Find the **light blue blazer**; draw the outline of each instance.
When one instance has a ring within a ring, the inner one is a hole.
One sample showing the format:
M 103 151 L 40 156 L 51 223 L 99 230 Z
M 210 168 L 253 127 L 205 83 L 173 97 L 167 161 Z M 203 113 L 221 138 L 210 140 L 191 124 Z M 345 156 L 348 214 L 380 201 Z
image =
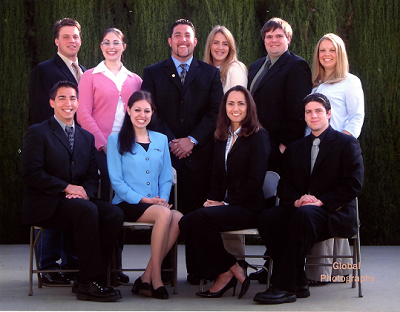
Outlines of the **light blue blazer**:
M 148 130 L 150 141 L 148 152 L 139 144 L 135 144 L 131 153 L 125 153 L 121 155 L 118 150 L 118 133 L 113 134 L 108 137 L 107 148 L 107 162 L 110 180 L 113 189 L 115 193 L 112 203 L 117 204 L 124 201 L 130 204 L 138 204 L 143 197 L 152 198 L 158 196 L 164 199 L 168 202 L 172 184 L 172 168 L 167 137 L 160 133 Z

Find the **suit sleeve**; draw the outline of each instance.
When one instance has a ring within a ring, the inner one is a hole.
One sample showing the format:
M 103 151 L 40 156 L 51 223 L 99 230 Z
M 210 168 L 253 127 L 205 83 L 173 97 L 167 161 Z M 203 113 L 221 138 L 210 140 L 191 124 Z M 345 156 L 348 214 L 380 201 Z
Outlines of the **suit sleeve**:
M 29 108 L 30 124 L 35 124 L 40 123 L 49 118 L 53 115 L 53 109 L 49 103 L 49 92 L 52 86 L 51 81 L 47 73 L 42 66 L 38 65 L 33 68 L 30 76 L 29 83 Z
M 286 108 L 286 116 L 282 132 L 279 139 L 279 142 L 286 146 L 295 141 L 303 137 L 306 124 L 304 118 L 304 110 L 302 101 L 305 96 L 311 93 L 312 88 L 311 75 L 311 71 L 309 66 L 305 60 L 299 60 L 292 67 L 287 77 L 286 90 Z
M 171 155 L 170 157 L 168 142 L 166 137 L 164 137 L 165 139 L 163 140 L 164 144 L 163 152 L 163 163 L 161 171 L 159 177 L 159 194 L 160 198 L 166 199 L 167 203 L 169 201 L 170 191 L 171 193 L 172 179 L 172 172 Z
M 97 198 L 98 193 L 99 179 L 98 166 L 96 154 L 97 152 L 95 146 L 95 140 L 93 135 L 88 133 L 88 136 L 89 134 L 91 139 L 90 142 L 90 158 L 89 167 L 86 173 L 82 186 L 85 190 L 89 198 Z
M 250 160 L 249 173 L 246 181 L 242 184 L 243 186 L 233 193 L 228 195 L 225 200 L 230 204 L 236 204 L 244 206 L 253 198 L 257 197 L 259 192 L 262 188 L 265 176 L 268 168 L 267 165 L 271 151 L 268 133 L 260 130 L 260 131 L 252 135 L 255 137 L 251 145 L 251 149 L 249 152 L 251 156 Z
M 211 135 L 215 130 L 217 117 L 219 112 L 219 107 L 222 101 L 223 93 L 222 84 L 220 78 L 219 70 L 216 70 L 213 78 L 211 82 L 210 87 L 209 98 L 204 100 L 208 102 L 208 107 L 205 114 L 200 121 L 194 128 L 189 135 L 193 137 L 198 141 L 200 146 L 204 141 L 209 139 L 209 135 Z
M 81 78 L 79 85 L 79 106 L 77 112 L 77 120 L 80 125 L 86 130 L 93 134 L 95 138 L 95 144 L 98 151 L 103 146 L 107 144 L 107 140 L 102 133 L 92 115 L 95 104 L 93 85 L 93 76 L 91 71 L 84 73 Z
M 23 180 L 26 186 L 32 189 L 35 189 L 39 191 L 55 197 L 65 190 L 69 183 L 49 174 L 45 170 L 45 144 L 43 138 L 37 130 L 36 132 L 36 127 L 35 126 L 28 128 L 28 129 L 25 135 L 22 151 L 21 160 L 21 172 Z
M 219 159 L 224 150 L 223 146 L 222 147 L 219 145 L 225 145 L 227 141 L 216 141 L 215 146 L 213 158 L 212 174 L 210 190 L 207 196 L 207 199 L 218 201 L 223 201 L 225 196 L 225 190 L 223 186 L 223 182 L 225 171 L 224 166 L 219 164 L 218 157 Z
M 319 197 L 319 198 L 332 215 L 338 208 L 347 204 L 360 194 L 362 189 L 364 177 L 364 168 L 360 145 L 357 139 L 350 137 L 351 138 L 343 149 L 343 152 L 340 159 L 342 166 L 342 174 L 335 188 Z
M 169 142 L 174 139 L 176 139 L 176 137 L 163 119 L 161 115 L 156 111 L 153 115 L 154 120 L 153 125 L 149 129 L 165 134 L 167 137 Z M 156 90 L 157 90 L 156 85 L 156 81 L 152 74 L 150 68 L 146 67 L 143 72 L 143 79 L 141 87 L 141 90 L 146 91 L 152 94 L 154 101 L 157 97 Z M 157 106 L 157 103 L 154 104 Z

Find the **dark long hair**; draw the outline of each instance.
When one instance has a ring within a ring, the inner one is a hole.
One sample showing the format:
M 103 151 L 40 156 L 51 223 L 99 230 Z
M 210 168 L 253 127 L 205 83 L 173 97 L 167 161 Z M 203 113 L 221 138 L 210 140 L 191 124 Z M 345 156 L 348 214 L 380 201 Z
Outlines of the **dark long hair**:
M 118 149 L 120 154 L 122 155 L 127 152 L 132 153 L 133 148 L 135 144 L 135 132 L 130 116 L 126 111 L 122 126 L 118 135 Z M 154 114 L 155 108 L 151 94 L 148 92 L 139 90 L 133 93 L 129 99 L 127 106 L 127 110 L 131 108 L 136 102 L 142 100 L 146 100 L 150 105 Z
M 248 90 L 242 86 L 238 85 L 228 90 L 223 97 L 222 102 L 220 106 L 219 113 L 217 121 L 217 125 L 215 133 L 215 139 L 224 141 L 228 138 L 229 128 L 231 122 L 227 114 L 226 107 L 227 99 L 229 95 L 232 91 L 238 91 L 244 93 L 247 106 L 247 110 L 246 115 L 241 124 L 241 130 L 238 137 L 247 137 L 256 132 L 262 127 L 259 122 L 257 115 L 257 108 L 252 96 Z

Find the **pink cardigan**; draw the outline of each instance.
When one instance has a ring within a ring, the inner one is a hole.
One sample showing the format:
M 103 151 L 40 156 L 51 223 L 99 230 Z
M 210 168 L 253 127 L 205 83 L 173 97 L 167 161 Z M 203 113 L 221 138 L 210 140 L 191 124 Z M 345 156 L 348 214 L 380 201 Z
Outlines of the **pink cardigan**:
M 95 138 L 95 145 L 98 150 L 103 146 L 107 144 L 107 139 L 111 132 L 115 117 L 119 96 L 119 92 L 114 82 L 101 73 L 92 74 L 94 67 L 83 74 L 79 83 L 79 106 L 77 110 L 77 120 L 81 127 L 93 134 Z M 141 88 L 142 80 L 138 75 L 131 73 L 127 78 L 123 84 L 121 91 L 121 96 L 124 106 L 126 112 L 127 103 L 130 97 L 133 93 Z

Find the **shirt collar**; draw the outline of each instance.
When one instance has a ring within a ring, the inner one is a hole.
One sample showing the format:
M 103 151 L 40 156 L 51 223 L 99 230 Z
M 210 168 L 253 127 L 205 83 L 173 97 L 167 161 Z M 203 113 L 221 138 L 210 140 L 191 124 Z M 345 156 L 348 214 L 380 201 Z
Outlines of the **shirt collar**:
M 189 70 L 191 63 L 193 59 L 193 56 L 185 62 L 183 63 L 177 59 L 173 56 L 171 54 L 171 57 L 173 61 L 176 68 L 178 69 L 179 65 L 184 64 L 186 64 L 188 66 L 187 71 Z
M 74 62 L 65 56 L 63 55 L 58 52 L 57 53 L 60 57 L 66 64 L 67 66 L 71 67 Z M 78 57 L 75 62 L 77 64 L 79 64 L 78 59 Z
M 241 130 L 241 126 L 233 133 L 232 134 L 232 129 L 230 125 L 229 128 L 229 134 L 231 135 L 235 135 L 237 138 Z
M 111 73 L 111 72 L 105 64 L 105 61 L 103 60 L 95 67 L 92 73 L 93 74 L 107 72 Z M 133 73 L 132 73 L 124 67 L 123 63 L 122 65 L 119 73 L 125 73 L 128 75 L 133 77 Z
M 325 136 L 326 136 L 327 131 L 330 127 L 330 124 L 318 137 L 320 140 L 321 143 L 323 141 Z M 312 134 L 312 131 L 311 133 L 311 142 L 313 142 L 315 138 L 318 138 Z
M 55 120 L 57 121 L 62 128 L 65 133 L 65 127 L 67 126 L 64 122 L 59 119 L 54 115 Z M 73 127 L 73 134 L 75 131 L 75 127 L 74 120 L 71 126 Z

